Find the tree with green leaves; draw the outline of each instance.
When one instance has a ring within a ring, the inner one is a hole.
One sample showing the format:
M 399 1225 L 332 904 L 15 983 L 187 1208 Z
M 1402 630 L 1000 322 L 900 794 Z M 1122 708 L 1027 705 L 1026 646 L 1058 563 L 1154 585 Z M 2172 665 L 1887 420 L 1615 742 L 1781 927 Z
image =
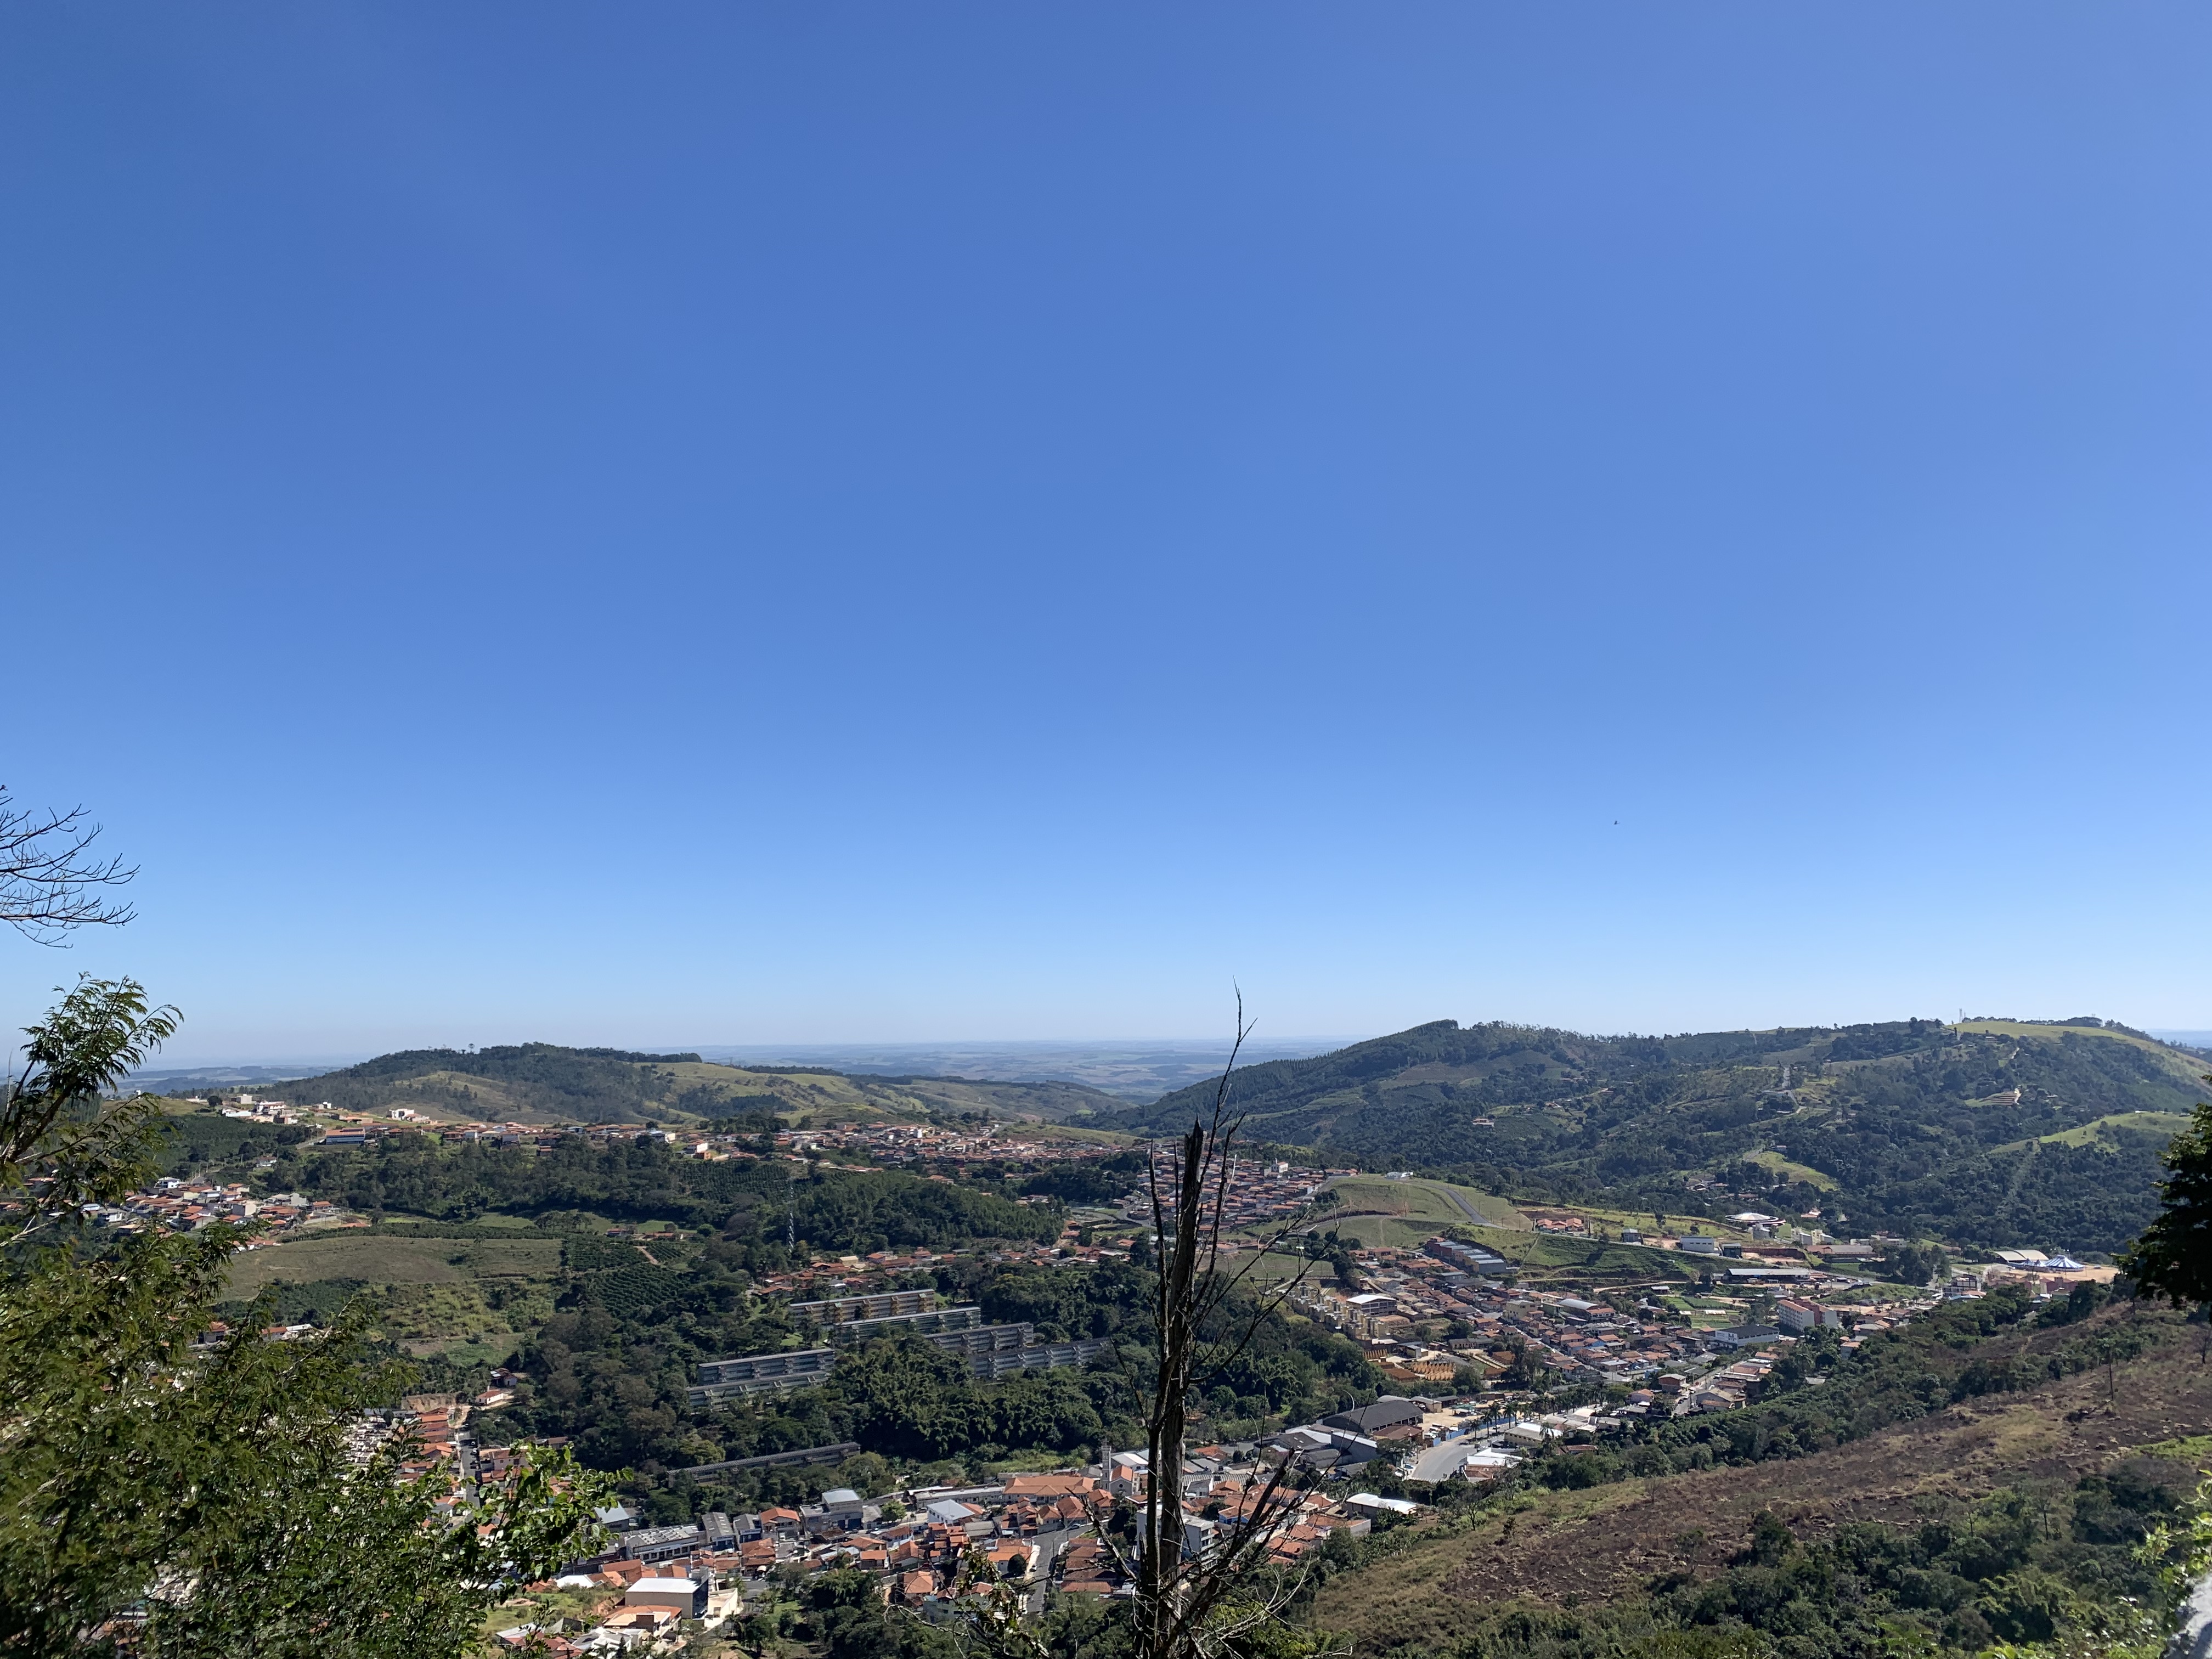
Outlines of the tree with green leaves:
M 2212 1103 L 2197 1103 L 2189 1127 L 2173 1137 L 2162 1158 L 2168 1177 L 2159 1185 L 2160 1212 L 2121 1256 L 2119 1265 L 2141 1297 L 2166 1299 L 2178 1305 L 2212 1304 Z
M 105 1247 L 77 1224 L 82 1206 L 119 1197 L 149 1176 L 161 1119 L 158 1101 L 117 1093 L 127 1077 L 177 1026 L 174 1010 L 152 1007 L 135 981 L 82 979 L 27 1036 L 25 1065 L 0 1100 L 0 1654 L 49 1656 L 133 1652 L 165 1659 L 244 1654 L 369 1659 L 459 1656 L 495 1600 L 588 1547 L 605 1484 L 561 1455 L 525 1449 L 514 1471 L 497 1481 L 464 1485 L 376 1408 L 397 1402 L 412 1373 L 372 1341 L 366 1305 L 350 1307 L 331 1329 L 289 1341 L 264 1333 L 264 1303 L 234 1333 L 213 1330 L 230 1255 L 250 1231 L 216 1225 L 186 1238 L 149 1232 Z

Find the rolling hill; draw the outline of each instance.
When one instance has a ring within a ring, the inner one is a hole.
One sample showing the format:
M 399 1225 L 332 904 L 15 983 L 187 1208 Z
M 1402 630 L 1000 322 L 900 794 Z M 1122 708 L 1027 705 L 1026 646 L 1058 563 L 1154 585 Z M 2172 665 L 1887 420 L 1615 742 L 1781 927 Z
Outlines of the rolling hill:
M 1449 1177 L 1520 1200 L 1594 1203 L 1624 1211 L 1701 1204 L 1713 1216 L 1750 1206 L 1867 1232 L 1883 1228 L 1988 1247 L 2021 1244 L 2093 1252 L 2117 1250 L 2153 1213 L 2159 1157 L 2178 1121 L 2203 1095 L 2203 1058 L 2102 1020 L 2047 1023 L 1988 1019 L 1606 1038 L 1544 1028 L 1438 1021 L 1308 1060 L 1273 1060 L 1238 1070 L 1234 1093 L 1254 1139 L 1326 1149 L 1369 1167 L 1399 1167 Z M 1199 1085 L 1103 1121 L 1139 1133 L 1170 1132 L 1210 1103 L 1211 1088 Z
M 1003 1083 L 932 1077 L 854 1077 L 805 1067 L 752 1070 L 702 1061 L 696 1054 L 655 1054 L 526 1042 L 476 1050 L 429 1049 L 397 1052 L 327 1073 L 263 1086 L 262 1091 L 306 1102 L 326 1101 L 341 1110 L 382 1114 L 403 1106 L 441 1120 L 536 1122 L 686 1122 L 769 1111 L 797 1123 L 968 1113 L 1053 1123 L 1087 1123 L 1127 1103 L 1083 1084 L 1049 1081 Z

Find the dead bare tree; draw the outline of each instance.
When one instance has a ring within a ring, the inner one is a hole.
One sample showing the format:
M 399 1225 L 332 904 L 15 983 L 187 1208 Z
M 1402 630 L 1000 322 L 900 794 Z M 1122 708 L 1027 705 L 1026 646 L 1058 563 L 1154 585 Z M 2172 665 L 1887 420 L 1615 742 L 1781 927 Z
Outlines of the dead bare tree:
M 56 946 L 73 929 L 88 925 L 119 925 L 131 920 L 134 913 L 127 904 L 106 896 L 105 891 L 129 883 L 138 872 L 114 859 L 101 860 L 91 850 L 100 827 L 86 822 L 84 808 L 43 811 L 15 806 L 3 785 L 0 785 L 0 920 L 36 943 Z
M 1107 1539 L 1134 1585 L 1139 1646 L 1145 1659 L 1209 1659 L 1281 1611 L 1298 1586 L 1266 1573 L 1273 1547 L 1297 1515 L 1301 1494 L 1291 1481 L 1295 1459 L 1287 1455 L 1261 1480 L 1248 1483 L 1236 1508 L 1209 1526 L 1191 1523 L 1184 1510 L 1184 1464 L 1190 1401 L 1238 1359 L 1266 1319 L 1287 1300 L 1309 1268 L 1249 1296 L 1245 1284 L 1266 1255 L 1305 1218 L 1294 1216 L 1239 1267 L 1225 1269 L 1223 1236 L 1242 1114 L 1231 1109 L 1231 1084 L 1237 1056 L 1250 1032 L 1238 994 L 1235 1043 L 1210 1106 L 1171 1146 L 1153 1149 L 1148 1186 L 1158 1268 L 1151 1302 L 1155 1369 L 1139 1390 L 1146 1403 L 1146 1490 L 1133 1562 Z

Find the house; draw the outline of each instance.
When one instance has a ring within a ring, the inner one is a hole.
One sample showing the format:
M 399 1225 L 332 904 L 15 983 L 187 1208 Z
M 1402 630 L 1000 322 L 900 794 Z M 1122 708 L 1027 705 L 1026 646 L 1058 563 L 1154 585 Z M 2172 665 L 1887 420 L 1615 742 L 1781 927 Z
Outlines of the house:
M 1025 1474 L 1009 1476 L 1005 1482 L 1004 1490 L 1009 1498 L 1057 1498 L 1072 1496 L 1079 1498 L 1088 1496 L 1097 1489 L 1097 1483 L 1088 1475 L 1063 1474 Z
M 1311 1468 L 1337 1469 L 1366 1464 L 1379 1455 L 1379 1447 L 1374 1439 L 1347 1430 L 1310 1425 L 1285 1431 L 1269 1443 L 1277 1449 Z
M 1344 1501 L 1347 1506 L 1375 1510 L 1384 1510 L 1402 1516 L 1411 1516 L 1418 1513 L 1420 1505 L 1412 1501 L 1383 1498 L 1373 1493 L 1354 1493 Z
M 761 1510 L 759 1519 L 762 1533 L 764 1537 L 789 1539 L 796 1536 L 802 1525 L 802 1517 L 799 1511 L 787 1507 L 771 1506 Z
M 1146 1454 L 1133 1451 L 1110 1453 L 1106 1461 L 1105 1468 L 1109 1490 L 1115 1496 L 1133 1496 L 1140 1493 L 1148 1474 L 1148 1459 Z
M 637 1529 L 620 1534 L 616 1545 L 626 1558 L 650 1564 L 672 1560 L 711 1546 L 712 1541 L 702 1527 L 685 1526 Z
M 648 1644 L 675 1634 L 683 1613 L 671 1607 L 647 1605 L 623 1608 L 605 1620 L 600 1628 L 605 1632 L 634 1633 Z
M 1423 1409 L 1413 1401 L 1400 1396 L 1383 1395 L 1370 1405 L 1340 1413 L 1321 1419 L 1322 1427 L 1341 1430 L 1356 1434 L 1376 1438 L 1382 1431 L 1420 1423 Z
M 1467 1454 L 1458 1472 L 1459 1478 L 1471 1484 L 1479 1484 L 1497 1479 L 1508 1469 L 1517 1466 L 1524 1460 L 1512 1454 L 1497 1450 L 1478 1450 Z
M 629 1587 L 624 1596 L 625 1607 L 662 1607 L 673 1609 L 679 1617 L 701 1618 L 705 1615 L 708 1595 L 708 1585 L 688 1578 L 653 1577 L 641 1578 Z
M 1540 1445 L 1547 1440 L 1559 1437 L 1564 1431 L 1559 1428 L 1522 1420 L 1505 1424 L 1497 1432 L 1497 1437 L 1527 1445 Z

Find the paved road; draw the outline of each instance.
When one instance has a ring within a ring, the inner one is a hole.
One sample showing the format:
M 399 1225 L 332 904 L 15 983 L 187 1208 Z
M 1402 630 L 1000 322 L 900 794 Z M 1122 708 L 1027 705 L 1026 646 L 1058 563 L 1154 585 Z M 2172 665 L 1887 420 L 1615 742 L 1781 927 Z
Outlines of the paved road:
M 1070 1541 L 1091 1530 L 1087 1525 L 1077 1525 L 1049 1531 L 1040 1531 L 1035 1541 L 1039 1545 L 1039 1553 L 1031 1571 L 1031 1588 L 1024 1599 L 1024 1614 L 1036 1615 L 1042 1613 L 1052 1567 L 1058 1554 Z
M 1468 1454 L 1476 1449 L 1472 1432 L 1463 1432 L 1440 1442 L 1424 1451 L 1414 1462 L 1405 1478 L 1431 1483 L 1449 1479 L 1457 1474 Z
M 2185 1606 L 2181 1630 L 2172 1638 L 2166 1650 L 2166 1659 L 2212 1659 L 2212 1575 L 2197 1582 Z
M 1427 1190 L 1437 1193 L 1444 1197 L 1457 1208 L 1470 1220 L 1479 1224 L 1496 1226 L 1501 1224 L 1485 1217 L 1471 1206 L 1460 1194 L 1449 1188 L 1427 1182 L 1417 1183 Z

